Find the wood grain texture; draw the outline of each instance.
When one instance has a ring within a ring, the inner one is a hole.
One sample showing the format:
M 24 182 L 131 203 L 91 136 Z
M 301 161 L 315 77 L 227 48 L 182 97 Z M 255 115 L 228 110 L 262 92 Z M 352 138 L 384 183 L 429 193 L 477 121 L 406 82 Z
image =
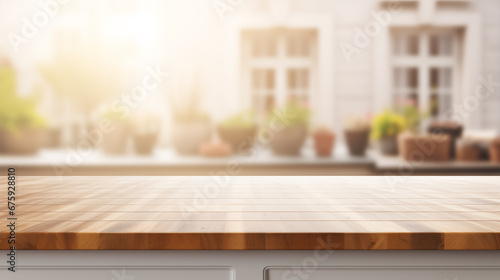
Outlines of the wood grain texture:
M 177 249 L 186 250 L 209 249 L 240 250 L 322 249 L 355 250 L 500 250 L 500 177 L 231 177 L 65 177 L 18 177 L 17 186 L 17 249 L 65 250 L 132 249 Z M 3 225 L 0 232 L 0 249 L 7 249 L 8 229 Z M 6 225 L 8 212 L 5 207 L 0 213 L 0 218 Z M 6 178 L 0 178 L 0 183 L 6 194 Z M 0 200 L 0 205 L 7 205 L 5 194 Z

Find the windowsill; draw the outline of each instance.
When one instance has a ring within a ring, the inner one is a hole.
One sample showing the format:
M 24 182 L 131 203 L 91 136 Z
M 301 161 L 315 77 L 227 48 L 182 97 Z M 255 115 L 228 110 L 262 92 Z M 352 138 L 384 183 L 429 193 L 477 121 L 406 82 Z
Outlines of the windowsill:
M 304 148 L 300 156 L 279 156 L 275 155 L 269 150 L 262 150 L 254 154 L 248 155 L 234 155 L 226 157 L 205 157 L 198 155 L 180 155 L 170 148 L 157 149 L 150 155 L 143 156 L 132 154 L 114 156 L 106 155 L 97 150 L 93 151 L 86 157 L 76 157 L 76 153 L 70 153 L 71 157 L 65 150 L 55 150 L 47 149 L 41 150 L 38 154 L 30 156 L 22 156 L 0 155 L 0 166 L 12 165 L 17 166 L 51 166 L 54 164 L 63 164 L 79 166 L 110 166 L 114 167 L 129 166 L 183 166 L 187 167 L 192 166 L 217 166 L 231 164 L 237 164 L 243 166 L 294 165 L 365 165 L 374 163 L 369 157 L 354 157 L 349 155 L 345 146 L 337 146 L 331 157 L 318 157 L 314 154 L 314 150 L 308 147 Z
M 408 162 L 402 158 L 397 156 L 390 156 L 382 155 L 373 151 L 370 155 L 374 160 L 375 168 L 379 170 L 401 172 L 401 175 L 411 175 L 411 172 L 418 171 L 423 171 L 438 170 L 442 171 L 453 170 L 457 171 L 459 170 L 472 171 L 476 170 L 481 171 L 496 171 L 500 172 L 500 164 L 491 162 L 486 160 L 473 162 L 464 162 L 453 160 L 441 162 Z
M 427 174 L 442 175 L 448 173 L 464 175 L 490 175 L 500 173 L 500 164 L 492 163 L 487 161 L 473 162 L 460 162 L 456 161 L 438 162 L 409 163 L 397 156 L 386 156 L 370 149 L 365 157 L 356 157 L 350 156 L 345 146 L 337 145 L 332 157 L 317 157 L 312 147 L 306 144 L 300 156 L 278 156 L 266 149 L 251 155 L 235 155 L 219 158 L 194 155 L 179 155 L 173 149 L 165 148 L 156 149 L 152 155 L 142 156 L 131 154 L 116 156 L 105 155 L 97 150 L 92 152 L 86 157 L 75 157 L 76 153 L 68 155 L 65 150 L 54 150 L 46 149 L 33 156 L 16 156 L 0 155 L 0 168 L 5 168 L 13 166 L 21 170 L 26 175 L 52 175 L 62 171 L 64 175 L 205 175 L 220 171 L 230 172 L 239 168 L 238 172 L 230 175 L 389 175 L 402 175 Z

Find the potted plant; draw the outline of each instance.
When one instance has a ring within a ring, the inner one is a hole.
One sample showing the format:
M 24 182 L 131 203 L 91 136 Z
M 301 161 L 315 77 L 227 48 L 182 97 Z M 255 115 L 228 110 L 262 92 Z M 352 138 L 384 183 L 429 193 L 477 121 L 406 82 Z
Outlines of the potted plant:
M 489 151 L 490 161 L 494 163 L 500 163 L 500 138 L 496 138 L 490 142 Z
M 132 132 L 134 145 L 134 149 L 137 154 L 146 155 L 152 154 L 152 152 L 157 142 L 159 135 L 161 122 L 160 117 L 154 114 L 149 113 L 147 114 L 139 115 L 135 117 L 132 123 Z
M 461 138 L 456 140 L 456 150 L 455 155 L 456 153 L 456 159 L 459 161 L 479 161 L 480 159 L 480 145 L 476 142 L 472 140 L 465 138 Z
M 410 101 L 410 103 L 404 106 L 398 108 L 399 114 L 403 116 L 406 128 L 405 132 L 400 134 L 398 138 L 398 147 L 401 157 L 406 160 L 411 162 L 434 161 L 444 161 L 449 160 L 450 152 L 450 135 L 433 133 L 431 134 L 419 134 L 420 122 L 430 114 L 427 112 L 420 112 L 417 107 L 414 101 Z
M 278 155 L 299 155 L 302 147 L 307 137 L 308 124 L 309 122 L 311 113 L 309 108 L 300 104 L 294 100 L 289 100 L 283 107 L 283 108 L 279 110 L 282 114 L 290 117 L 285 120 L 281 120 L 275 113 L 268 116 L 268 123 L 270 128 L 277 124 L 278 128 L 273 131 L 273 136 L 269 143 L 271 150 Z
M 402 133 L 398 138 L 398 143 L 401 157 L 407 161 L 412 162 L 437 161 L 445 161 L 449 160 L 450 135 L 444 134 L 434 134 L 420 135 L 407 132 L 408 133 Z
M 378 141 L 380 150 L 381 153 L 387 155 L 394 155 L 398 153 L 398 149 L 397 138 L 398 134 L 404 130 L 405 126 L 405 122 L 404 118 L 400 115 L 389 110 L 384 111 L 375 117 L 372 126 L 372 138 Z
M 45 144 L 46 147 L 51 149 L 58 148 L 61 146 L 62 134 L 63 132 L 61 127 L 52 127 L 48 129 L 47 134 L 47 140 Z
M 122 113 L 111 110 L 109 110 L 102 115 L 101 118 L 111 121 L 113 127 L 112 131 L 103 135 L 102 150 L 105 154 L 110 155 L 122 155 L 126 153 L 127 149 L 127 144 L 129 140 L 130 134 L 130 122 L 129 118 Z
M 464 127 L 460 124 L 455 122 L 449 121 L 436 121 L 432 123 L 431 123 L 428 128 L 428 132 L 432 134 L 443 133 L 449 135 L 451 139 L 449 153 L 450 151 L 450 158 L 454 158 L 455 156 L 455 144 L 456 140 L 462 136 L 463 128 Z
M 0 71 L 0 152 L 8 154 L 24 155 L 35 154 L 44 145 L 46 132 L 46 120 L 36 111 L 36 95 L 26 98 L 22 98 L 18 96 L 16 84 L 16 73 L 9 65 L 1 65 Z
M 173 147 L 179 154 L 190 155 L 198 154 L 201 144 L 211 140 L 212 136 L 212 127 L 211 120 L 208 114 L 199 110 L 199 93 L 197 89 L 192 89 L 190 93 L 187 93 L 181 90 L 183 100 L 186 104 L 182 104 L 173 99 L 171 101 L 173 113 L 172 140 Z
M 200 146 L 199 151 L 202 156 L 209 157 L 226 157 L 232 154 L 232 146 L 229 144 L 225 142 L 221 141 L 207 141 L 209 142 L 202 143 Z
M 346 124 L 345 131 L 344 129 L 345 140 L 347 144 L 349 152 L 351 156 L 364 156 L 366 150 L 368 146 L 369 137 L 370 133 L 370 127 L 369 123 L 365 120 L 359 117 L 349 117 Z
M 255 120 L 255 116 L 253 111 L 245 111 L 230 117 L 218 124 L 217 129 L 219 137 L 222 141 L 227 142 L 232 148 L 232 150 L 239 154 L 244 153 L 249 153 L 254 142 L 257 131 L 257 125 Z
M 335 133 L 329 129 L 325 127 L 320 127 L 316 129 L 315 129 L 313 133 L 314 144 L 315 148 L 316 155 L 319 157 L 330 157 L 332 154 L 333 149 L 335 140 Z

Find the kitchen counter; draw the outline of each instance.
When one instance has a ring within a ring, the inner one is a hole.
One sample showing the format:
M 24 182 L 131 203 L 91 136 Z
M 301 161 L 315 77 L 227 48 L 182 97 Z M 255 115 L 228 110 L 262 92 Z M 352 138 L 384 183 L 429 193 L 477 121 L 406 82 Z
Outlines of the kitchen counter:
M 500 177 L 301 177 L 200 177 L 105 177 L 38 177 L 20 176 L 17 182 L 17 249 L 24 250 L 220 250 L 306 250 L 325 249 L 348 250 L 500 250 Z M 2 227 L 0 249 L 8 249 L 6 227 Z M 0 214 L 2 221 L 9 217 L 6 208 Z M 6 176 L 0 179 L 1 186 L 6 186 Z M 6 206 L 6 196 L 2 196 L 0 203 Z

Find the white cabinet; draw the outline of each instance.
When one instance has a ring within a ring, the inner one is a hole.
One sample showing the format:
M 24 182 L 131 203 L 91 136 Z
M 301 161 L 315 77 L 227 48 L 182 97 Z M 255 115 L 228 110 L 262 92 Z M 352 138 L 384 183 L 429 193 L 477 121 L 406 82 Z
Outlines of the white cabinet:
M 323 267 L 319 268 L 293 267 L 269 267 L 265 269 L 264 280 L 299 280 L 303 279 L 314 280 L 360 280 L 364 279 L 377 280 L 398 280 L 402 279 L 407 280 L 498 280 L 500 276 L 500 268 L 460 268 L 450 267 L 446 268 L 420 267 L 410 268 L 388 267 L 378 267 L 374 268 L 364 267 L 353 267 L 349 268 L 339 267 Z
M 324 251 L 302 250 L 236 250 L 232 251 L 210 250 L 153 250 L 149 251 L 135 250 L 94 250 L 90 251 L 80 250 L 69 251 L 57 250 L 20 251 L 17 254 L 17 272 L 13 273 L 7 270 L 7 266 L 0 263 L 0 280 L 15 280 L 165 280 L 291 280 L 458 280 L 500 280 L 500 250 L 482 251 L 392 251 L 334 250 Z M 0 255 L 6 256 L 6 251 L 0 251 Z
M 125 267 L 127 268 L 119 267 L 47 267 L 39 268 L 33 267 L 31 268 L 20 268 L 14 273 L 0 273 L 1 279 L 20 280 L 36 279 L 39 280 L 124 280 L 158 280 L 171 279 L 194 280 L 204 279 L 209 280 L 234 280 L 234 272 L 232 268 L 218 267 Z M 9 277 L 3 278 L 3 274 Z

